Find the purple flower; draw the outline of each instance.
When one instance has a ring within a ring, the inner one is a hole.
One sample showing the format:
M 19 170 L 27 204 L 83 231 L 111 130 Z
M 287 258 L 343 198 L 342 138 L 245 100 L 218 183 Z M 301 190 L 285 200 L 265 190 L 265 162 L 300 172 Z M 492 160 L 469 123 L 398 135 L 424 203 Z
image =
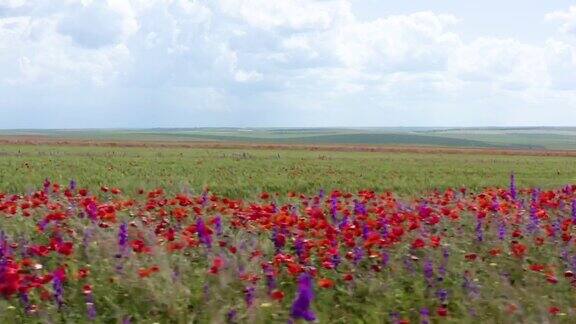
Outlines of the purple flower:
M 465 272 L 464 276 L 464 280 L 462 286 L 463 290 L 467 293 L 469 297 L 474 298 L 478 297 L 480 292 L 479 293 L 479 288 L 477 284 L 473 281 L 469 272 Z
M 390 319 L 391 323 L 396 324 L 400 322 L 400 314 L 397 312 L 391 312 L 390 315 Z
M 268 294 L 270 294 L 276 287 L 276 282 L 273 269 L 272 268 L 269 264 L 264 264 L 264 268 L 263 268 L 265 276 L 266 276 L 266 283 Z
M 337 209 L 338 201 L 337 197 L 333 196 L 330 200 L 330 212 L 332 219 L 333 222 L 335 223 L 337 220 Z
M 367 240 L 370 233 L 370 231 L 368 225 L 364 222 L 362 222 L 362 236 L 364 240 Z
M 406 256 L 403 261 L 404 266 L 406 270 L 407 270 L 411 273 L 414 273 L 415 271 L 412 259 L 408 256 Z
M 429 324 L 430 322 L 430 312 L 428 308 L 423 308 L 420 310 L 421 324 Z
M 356 200 L 354 200 L 354 211 L 355 215 L 366 215 L 367 213 L 367 211 L 365 206 L 363 203 Z
M 221 236 L 223 233 L 222 220 L 220 215 L 217 215 L 217 216 L 214 221 L 215 228 L 217 236 Z
M 337 253 L 332 255 L 332 262 L 334 266 L 335 269 L 340 265 L 341 261 L 341 257 Z
M 27 292 L 23 292 L 21 293 L 20 294 L 20 300 L 23 306 L 25 313 L 28 314 L 30 313 L 31 306 L 30 304 L 29 297 Z
M 204 244 L 209 248 L 211 247 L 211 237 L 203 220 L 200 216 L 196 222 L 196 226 L 198 234 L 200 241 Z
M 73 180 L 70 180 L 68 188 L 70 189 L 68 190 L 74 191 L 76 189 L 77 185 L 76 181 L 72 179 Z
M 498 236 L 499 240 L 504 240 L 506 235 L 506 225 L 504 220 L 503 220 L 499 223 L 498 232 Z
M 483 235 L 482 222 L 478 219 L 476 227 L 476 237 L 478 242 L 482 242 L 483 240 Z
M 517 196 L 516 186 L 514 173 L 512 172 L 510 176 L 510 185 L 509 189 L 510 195 L 513 200 L 516 200 Z
M 87 309 L 87 313 L 89 320 L 93 320 L 96 318 L 97 314 L 97 313 L 94 301 L 94 297 L 92 293 L 93 292 L 89 292 L 85 294 L 86 305 Z
M 121 256 L 125 256 L 127 250 L 128 242 L 128 227 L 126 223 L 122 223 L 119 228 L 118 237 L 118 243 L 119 249 Z
M 498 196 L 494 196 L 492 201 L 492 205 L 491 208 L 493 212 L 498 212 L 499 208 Z
M 573 224 L 576 224 L 576 200 L 575 198 L 572 202 L 571 215 Z
M 313 321 L 317 318 L 314 313 L 310 308 L 314 296 L 312 284 L 312 280 L 309 274 L 303 272 L 298 279 L 298 294 L 296 298 L 293 302 L 291 309 L 291 317 L 295 319 L 303 319 L 307 321 Z
M 94 202 L 90 202 L 86 208 L 86 211 L 88 215 L 91 220 L 96 220 L 97 218 L 97 212 L 98 212 L 96 204 Z
M 62 272 L 57 270 L 53 274 L 53 282 L 54 298 L 58 307 L 58 309 L 61 309 L 64 303 L 63 292 L 64 294 L 63 281 L 63 276 Z
M 43 190 L 45 194 L 48 194 L 49 192 L 49 190 L 51 183 L 47 177 L 44 181 L 43 186 Z
M 439 289 L 436 293 L 437 298 L 439 299 L 442 304 L 445 304 L 448 298 L 448 291 L 445 289 Z
M 386 219 L 383 217 L 381 217 L 379 221 L 381 226 L 380 233 L 382 237 L 382 238 L 386 238 L 388 235 L 388 227 Z
M 274 228 L 272 232 L 272 240 L 273 242 L 277 253 L 280 252 L 285 243 L 285 240 L 280 239 L 279 236 L 278 229 L 276 228 Z
M 254 286 L 250 286 L 250 287 L 245 288 L 244 293 L 245 301 L 248 307 L 251 307 L 253 304 L 255 297 L 255 288 Z
M 202 199 L 201 201 L 202 207 L 205 207 L 207 205 L 208 201 L 208 195 L 207 191 L 203 191 L 201 198 Z
M 229 323 L 234 323 L 236 318 L 237 312 L 235 309 L 232 309 L 228 311 L 226 315 L 228 324 Z
M 302 259 L 303 254 L 305 250 L 305 243 L 303 239 L 299 236 L 296 239 L 294 244 L 295 250 L 296 253 L 299 258 Z
M 353 263 L 356 265 L 361 261 L 364 255 L 363 249 L 360 247 L 355 247 L 353 250 Z
M 537 210 L 535 204 L 536 203 L 531 203 L 530 208 L 530 221 L 527 226 L 528 233 L 535 234 L 537 231 L 540 223 L 539 219 L 537 215 Z
M 430 259 L 426 259 L 423 264 L 423 268 L 424 276 L 428 281 L 431 280 L 434 274 L 433 269 L 433 264 L 431 260 Z
M 389 256 L 387 252 L 383 252 L 381 258 L 381 262 L 383 267 L 386 267 L 388 265 L 390 257 Z

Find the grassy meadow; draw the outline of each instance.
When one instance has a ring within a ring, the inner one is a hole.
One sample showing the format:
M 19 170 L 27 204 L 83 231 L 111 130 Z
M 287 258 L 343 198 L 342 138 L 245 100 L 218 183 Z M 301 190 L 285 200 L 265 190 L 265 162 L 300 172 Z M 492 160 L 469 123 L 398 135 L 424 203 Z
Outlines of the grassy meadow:
M 503 186 L 507 184 L 510 172 L 516 172 L 520 185 L 548 188 L 576 182 L 576 159 L 569 157 L 508 156 L 473 154 L 440 154 L 300 151 L 294 150 L 204 149 L 152 148 L 34 146 L 5 145 L 0 148 L 0 191 L 19 192 L 37 188 L 46 177 L 64 185 L 72 178 L 87 187 L 114 186 L 127 190 L 150 189 L 158 186 L 176 191 L 186 189 L 198 192 L 208 186 L 213 192 L 226 196 L 238 198 L 250 198 L 264 191 L 282 194 L 292 191 L 312 194 L 321 189 L 327 190 L 338 189 L 352 191 L 371 189 L 378 191 L 391 191 L 407 197 L 437 189 L 456 188 L 463 186 L 476 191 L 489 186 Z
M 572 237 L 576 222 L 576 178 L 576 159 L 568 157 L 516 156 L 477 154 L 396 153 L 245 149 L 208 149 L 5 145 L 0 147 L 0 323 L 314 323 L 570 323 L 576 314 L 576 253 Z M 510 187 L 510 173 L 517 179 Z

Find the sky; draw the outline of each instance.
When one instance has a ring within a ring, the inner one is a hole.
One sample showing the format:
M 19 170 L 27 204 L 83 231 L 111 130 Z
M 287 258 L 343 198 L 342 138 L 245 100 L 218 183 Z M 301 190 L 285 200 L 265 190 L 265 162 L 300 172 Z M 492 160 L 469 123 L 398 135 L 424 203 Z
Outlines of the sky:
M 422 126 L 443 127 L 490 126 L 576 126 L 576 2 L 560 0 L 532 1 L 390 0 L 0 0 L 0 128 L 126 128 L 169 127 L 374 127 Z

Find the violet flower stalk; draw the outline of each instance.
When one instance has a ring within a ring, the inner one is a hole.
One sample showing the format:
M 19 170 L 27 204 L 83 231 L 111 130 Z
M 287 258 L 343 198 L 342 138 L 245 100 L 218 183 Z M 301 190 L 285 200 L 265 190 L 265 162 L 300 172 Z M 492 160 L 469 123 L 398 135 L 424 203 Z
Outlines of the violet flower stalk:
M 477 224 L 475 229 L 476 231 L 476 237 L 478 242 L 483 242 L 483 234 L 482 223 L 480 219 L 478 219 Z
M 498 236 L 499 240 L 504 240 L 506 236 L 506 224 L 504 220 L 501 220 L 499 224 L 498 231 Z
M 381 259 L 382 267 L 386 267 L 388 265 L 389 261 L 390 258 L 388 253 L 386 252 L 382 252 Z
M 74 191 L 77 187 L 77 183 L 74 179 L 70 180 L 68 188 L 69 190 Z
M 478 285 L 472 280 L 470 273 L 466 271 L 464 274 L 464 280 L 462 284 L 462 287 L 465 293 L 471 298 L 476 298 L 478 297 L 480 293 Z
M 28 293 L 27 292 L 23 292 L 22 293 L 21 292 L 19 296 L 26 315 L 30 314 L 31 307 Z
M 510 185 L 509 190 L 512 200 L 516 200 L 517 198 L 517 193 L 515 180 L 515 176 L 513 172 L 512 172 L 510 176 Z
M 234 309 L 232 309 L 228 311 L 226 315 L 227 321 L 229 323 L 235 323 L 236 319 L 237 311 Z
M 431 283 L 431 280 L 434 275 L 433 266 L 433 264 L 431 260 L 427 258 L 427 259 L 424 260 L 423 266 L 423 270 L 424 276 L 427 282 Z
M 575 198 L 572 202 L 571 209 L 572 224 L 576 224 L 576 200 Z
M 353 250 L 353 262 L 356 266 L 358 264 L 362 261 L 364 254 L 363 249 L 360 247 L 355 247 Z
M 94 221 L 97 220 L 98 212 L 96 204 L 94 202 L 90 202 L 86 208 L 86 212 L 87 212 L 89 218 Z
M 222 219 L 220 215 L 217 215 L 214 221 L 215 231 L 216 229 L 216 234 L 217 236 L 221 236 L 223 233 Z
M 118 240 L 119 252 L 121 256 L 125 256 L 127 251 L 128 245 L 128 227 L 126 223 L 122 223 L 119 228 L 118 236 Z
M 303 319 L 307 321 L 313 321 L 317 319 L 314 313 L 311 309 L 311 304 L 314 297 L 312 280 L 309 274 L 303 272 L 298 279 L 298 294 L 296 298 L 293 302 L 291 309 L 291 317 L 296 320 L 299 319 Z
M 446 304 L 448 297 L 448 291 L 445 289 L 439 289 L 436 293 L 436 297 L 438 298 L 441 303 L 442 304 Z
M 422 308 L 420 311 L 420 316 L 421 320 L 420 323 L 423 324 L 430 324 L 430 310 L 427 308 Z
M 211 237 L 205 224 L 202 218 L 200 217 L 199 217 L 196 222 L 196 227 L 201 244 L 202 243 L 207 246 L 206 247 L 210 248 L 211 246 Z
M 295 241 L 294 244 L 295 251 L 299 259 L 302 259 L 305 249 L 305 243 L 302 237 L 298 236 Z
M 337 209 L 338 201 L 336 197 L 334 195 L 330 200 L 330 213 L 333 223 L 336 223 L 337 221 Z
M 390 313 L 390 322 L 394 324 L 396 324 L 400 323 L 400 313 L 394 311 Z
M 63 284 L 63 276 L 62 272 L 58 270 L 54 272 L 53 277 L 53 282 L 54 298 L 58 307 L 59 311 L 61 309 L 64 304 L 64 300 L 63 295 L 64 291 Z
M 97 313 L 93 294 L 91 291 L 87 291 L 86 293 L 85 291 L 85 298 L 87 310 L 88 319 L 92 321 L 96 319 Z
M 244 291 L 245 295 L 244 296 L 247 307 L 251 307 L 253 305 L 255 298 L 255 287 L 253 286 L 249 286 L 251 287 L 247 287 Z
M 268 264 L 264 264 L 264 273 L 266 277 L 266 281 L 267 291 L 269 295 L 276 287 L 276 282 L 273 268 Z
M 49 179 L 47 177 L 44 181 L 43 186 L 43 192 L 46 194 L 50 193 L 49 192 L 50 187 L 51 183 Z

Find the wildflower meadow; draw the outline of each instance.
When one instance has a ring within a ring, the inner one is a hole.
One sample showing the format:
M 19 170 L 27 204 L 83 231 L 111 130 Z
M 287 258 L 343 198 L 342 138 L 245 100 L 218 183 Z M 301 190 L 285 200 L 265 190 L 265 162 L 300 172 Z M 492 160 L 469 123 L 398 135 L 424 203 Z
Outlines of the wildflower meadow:
M 315 194 L 292 192 L 281 194 L 263 192 L 250 199 L 227 198 L 207 188 L 196 194 L 189 192 L 168 193 L 164 188 L 128 191 L 114 187 L 87 188 L 73 180 L 64 185 L 46 179 L 37 189 L 24 193 L 0 193 L 0 319 L 2 323 L 100 322 L 105 323 L 198 323 L 286 322 L 361 323 L 569 322 L 576 314 L 576 247 L 576 185 L 567 185 L 555 189 L 521 188 L 512 173 L 508 186 L 472 191 L 464 187 L 435 190 L 416 198 L 403 198 L 391 191 L 360 190 L 355 192 L 319 189 Z

